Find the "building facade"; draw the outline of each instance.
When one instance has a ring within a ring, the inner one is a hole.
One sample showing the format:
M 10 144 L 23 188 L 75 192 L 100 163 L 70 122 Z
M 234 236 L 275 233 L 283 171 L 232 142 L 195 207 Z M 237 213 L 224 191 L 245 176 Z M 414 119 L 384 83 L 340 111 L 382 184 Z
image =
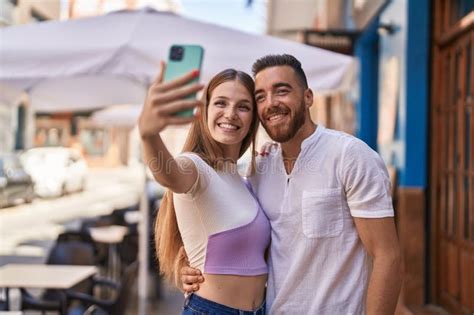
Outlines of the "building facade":
M 0 136 L 0 153 L 5 152 L 11 152 L 31 147 L 33 144 L 33 138 L 35 126 L 35 115 L 33 109 L 29 106 L 27 96 L 24 95 L 12 104 L 4 104 L 0 103 Z M 48 20 L 56 20 L 60 18 L 60 0 L 37 1 L 33 0 L 0 0 L 0 27 L 5 27 Z

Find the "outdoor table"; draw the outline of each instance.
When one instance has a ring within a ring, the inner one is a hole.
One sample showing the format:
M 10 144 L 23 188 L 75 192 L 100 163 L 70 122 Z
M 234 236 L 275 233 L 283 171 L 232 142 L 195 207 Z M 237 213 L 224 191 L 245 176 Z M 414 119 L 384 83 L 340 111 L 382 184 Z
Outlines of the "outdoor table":
M 131 224 L 135 224 L 139 223 L 142 218 L 142 214 L 138 210 L 136 211 L 130 211 L 126 212 L 124 216 L 125 220 L 126 223 Z
M 0 268 L 0 287 L 8 289 L 30 288 L 39 289 L 58 289 L 60 292 L 68 289 L 97 273 L 97 268 L 93 266 L 61 265 L 27 264 L 8 264 Z
M 124 226 L 112 225 L 111 226 L 95 227 L 89 229 L 90 234 L 92 238 L 95 242 L 106 244 L 108 245 L 108 273 L 109 277 L 113 280 L 120 281 L 120 271 L 121 265 L 120 260 L 117 249 L 117 244 L 122 242 L 125 236 L 128 232 L 128 228 Z

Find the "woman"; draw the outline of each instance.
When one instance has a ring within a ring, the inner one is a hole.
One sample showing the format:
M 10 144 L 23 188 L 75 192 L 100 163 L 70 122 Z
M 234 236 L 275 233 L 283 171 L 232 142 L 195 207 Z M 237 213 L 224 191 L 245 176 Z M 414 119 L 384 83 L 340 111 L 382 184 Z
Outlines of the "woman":
M 270 240 L 270 226 L 257 201 L 237 172 L 236 162 L 251 145 L 253 150 L 258 123 L 256 107 L 253 97 L 254 82 L 248 74 L 231 69 L 219 73 L 210 81 L 203 94 L 202 102 L 183 98 L 202 89 L 200 84 L 188 84 L 198 73 L 192 72 L 178 79 L 166 83 L 162 82 L 163 70 L 149 90 L 139 121 L 140 132 L 144 146 L 145 158 L 156 180 L 168 190 L 161 203 L 156 226 L 156 247 L 162 273 L 180 285 L 178 271 L 184 262 L 177 259 L 179 250 L 183 243 L 190 265 L 200 270 L 206 275 L 206 281 L 200 285 L 199 295 L 193 293 L 186 299 L 183 314 L 246 314 L 264 314 L 264 291 L 268 271 L 264 256 Z M 175 158 L 167 150 L 159 134 L 166 126 L 193 122 L 182 154 Z M 176 116 L 177 112 L 194 107 L 200 107 L 200 114 L 196 117 L 188 118 Z

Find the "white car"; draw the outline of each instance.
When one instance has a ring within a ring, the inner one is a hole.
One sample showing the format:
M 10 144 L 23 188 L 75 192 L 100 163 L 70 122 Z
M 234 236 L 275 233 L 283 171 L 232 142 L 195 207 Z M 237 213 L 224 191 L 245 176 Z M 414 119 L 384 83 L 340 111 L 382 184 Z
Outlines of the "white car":
M 35 184 L 34 188 L 36 196 L 43 197 L 56 197 L 77 191 L 83 191 L 86 185 L 88 169 L 87 165 L 80 152 L 74 149 L 62 147 L 42 147 L 28 150 L 21 155 L 21 158 L 25 168 L 32 178 Z

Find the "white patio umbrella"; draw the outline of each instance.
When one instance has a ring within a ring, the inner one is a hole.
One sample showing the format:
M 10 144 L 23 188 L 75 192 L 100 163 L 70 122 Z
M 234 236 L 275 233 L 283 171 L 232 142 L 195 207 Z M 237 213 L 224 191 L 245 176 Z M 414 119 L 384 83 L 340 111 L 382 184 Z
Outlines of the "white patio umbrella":
M 95 111 L 91 116 L 91 120 L 95 123 L 100 126 L 120 127 L 129 128 L 133 128 L 137 123 L 142 107 L 142 105 L 122 104 L 118 105 L 113 105 L 106 108 Z
M 0 103 L 13 103 L 21 93 L 26 91 L 29 95 L 31 104 L 38 112 L 51 112 L 89 110 L 115 104 L 141 104 L 148 86 L 158 70 L 160 60 L 166 60 L 169 47 L 174 43 L 197 44 L 204 46 L 205 54 L 201 81 L 205 82 L 217 72 L 230 67 L 248 71 L 255 60 L 266 54 L 287 53 L 295 55 L 301 61 L 308 76 L 310 86 L 318 91 L 338 87 L 348 73 L 352 58 L 309 46 L 268 36 L 250 34 L 181 17 L 171 13 L 158 12 L 149 8 L 136 11 L 119 11 L 102 16 L 66 21 L 56 21 L 37 23 L 0 29 Z

